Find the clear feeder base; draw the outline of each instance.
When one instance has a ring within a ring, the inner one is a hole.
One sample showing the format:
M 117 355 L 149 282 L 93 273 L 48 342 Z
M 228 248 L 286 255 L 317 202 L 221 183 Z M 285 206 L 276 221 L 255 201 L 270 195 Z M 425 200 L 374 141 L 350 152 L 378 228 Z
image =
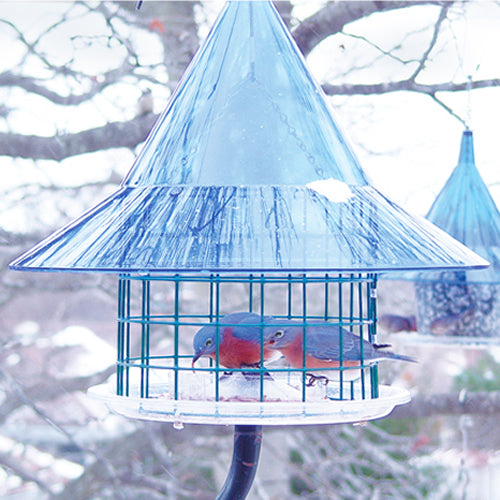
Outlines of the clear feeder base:
M 389 386 L 379 386 L 379 398 L 363 398 L 360 390 L 353 391 L 350 383 L 331 382 L 327 385 L 321 384 L 306 388 L 306 401 L 302 401 L 302 393 L 300 377 L 294 380 L 264 380 L 261 388 L 260 376 L 250 381 L 240 373 L 226 378 L 222 376 L 218 385 L 218 401 L 214 396 L 214 377 L 206 374 L 190 374 L 183 387 L 178 388 L 177 400 L 173 395 L 173 385 L 169 381 L 149 383 L 149 398 L 140 397 L 139 385 L 130 385 L 128 397 L 116 395 L 116 385 L 112 382 L 90 388 L 89 395 L 104 402 L 112 412 L 131 418 L 154 421 L 171 422 L 177 427 L 187 424 L 250 425 L 293 425 L 346 423 L 361 422 L 381 418 L 387 415 L 398 405 L 410 402 L 410 393 L 405 389 Z M 264 396 L 261 402 L 259 395 L 262 388 Z M 365 387 L 363 392 L 370 394 L 370 388 Z M 194 387 L 198 388 L 194 391 L 188 391 Z

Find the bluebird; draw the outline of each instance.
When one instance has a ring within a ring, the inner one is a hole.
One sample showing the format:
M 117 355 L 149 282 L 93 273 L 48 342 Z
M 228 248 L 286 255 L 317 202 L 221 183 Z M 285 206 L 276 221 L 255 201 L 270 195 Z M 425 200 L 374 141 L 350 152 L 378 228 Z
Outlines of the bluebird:
M 267 316 L 262 317 L 258 314 L 249 312 L 238 312 L 229 314 L 219 319 L 219 327 L 212 323 L 203 327 L 195 334 L 193 341 L 194 356 L 192 362 L 193 367 L 198 359 L 203 356 L 216 360 L 217 336 L 219 336 L 218 346 L 219 350 L 219 364 L 227 368 L 237 368 L 259 366 L 261 361 L 261 340 L 264 324 L 272 318 Z M 264 347 L 263 358 L 267 360 L 275 355 L 276 351 Z M 270 330 L 269 334 L 274 333 Z
M 459 335 L 465 324 L 469 323 L 476 311 L 476 306 L 471 306 L 460 312 L 455 314 L 452 313 L 438 317 L 431 322 L 429 327 L 430 331 L 433 335 Z
M 389 314 L 384 314 L 379 317 L 378 323 L 382 328 L 388 332 L 417 331 L 416 321 L 416 317 L 414 315 L 408 316 L 404 316 Z
M 360 366 L 362 357 L 364 365 L 371 365 L 378 361 L 385 359 L 391 359 L 416 362 L 414 358 L 382 350 L 390 345 L 385 344 L 381 345 L 373 344 L 338 326 L 327 322 L 319 322 L 306 327 L 306 345 L 305 368 L 337 368 L 341 366 L 345 368 L 355 368 Z M 271 350 L 277 350 L 283 355 L 292 368 L 304 368 L 303 345 L 303 336 L 304 328 L 303 324 L 296 321 L 274 319 L 275 327 L 268 326 L 265 332 L 266 342 L 265 347 Z M 359 377 L 359 370 L 345 370 L 343 374 L 343 380 L 352 380 Z M 327 376 L 318 377 L 311 375 L 310 386 L 316 378 L 326 379 L 339 378 L 336 370 L 325 372 Z M 342 363 L 341 358 L 340 337 L 342 337 Z

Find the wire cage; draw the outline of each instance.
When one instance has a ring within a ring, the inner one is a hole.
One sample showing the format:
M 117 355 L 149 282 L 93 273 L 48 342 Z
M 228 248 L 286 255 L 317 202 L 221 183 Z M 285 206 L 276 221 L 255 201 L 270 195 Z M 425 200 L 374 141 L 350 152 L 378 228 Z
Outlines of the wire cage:
M 236 274 L 221 273 L 217 274 L 177 274 L 157 276 L 122 275 L 119 282 L 118 347 L 115 404 L 131 416 L 182 423 L 189 422 L 217 423 L 230 422 L 269 424 L 300 423 L 324 423 L 341 420 L 350 421 L 362 420 L 389 413 L 395 405 L 409 401 L 408 392 L 378 385 L 377 365 L 363 358 L 364 340 L 373 343 L 376 337 L 376 275 L 371 273 L 318 274 Z M 340 356 L 338 368 L 310 368 L 289 366 L 279 361 L 264 362 L 264 333 L 270 317 L 275 327 L 294 319 L 306 331 L 302 341 L 307 345 L 307 329 L 327 322 L 359 337 L 360 363 L 355 368 Z M 260 362 L 251 367 L 228 368 L 220 363 L 219 345 L 216 346 L 214 360 L 200 361 L 192 367 L 193 352 L 192 341 L 195 332 L 209 323 L 215 326 L 217 344 L 223 329 L 236 326 L 239 322 L 223 319 L 236 310 L 258 314 L 257 328 L 262 332 L 260 340 Z M 379 399 L 380 390 L 385 395 L 384 401 Z M 346 407 L 345 400 L 355 404 Z

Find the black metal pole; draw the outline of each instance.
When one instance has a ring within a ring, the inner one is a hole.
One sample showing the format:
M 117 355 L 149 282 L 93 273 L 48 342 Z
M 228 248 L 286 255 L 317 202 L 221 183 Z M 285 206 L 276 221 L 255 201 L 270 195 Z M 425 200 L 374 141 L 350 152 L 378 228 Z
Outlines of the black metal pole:
M 262 426 L 258 425 L 235 425 L 233 456 L 231 466 L 224 485 L 215 500 L 245 500 L 252 485 L 256 472 L 259 458 L 262 439 Z

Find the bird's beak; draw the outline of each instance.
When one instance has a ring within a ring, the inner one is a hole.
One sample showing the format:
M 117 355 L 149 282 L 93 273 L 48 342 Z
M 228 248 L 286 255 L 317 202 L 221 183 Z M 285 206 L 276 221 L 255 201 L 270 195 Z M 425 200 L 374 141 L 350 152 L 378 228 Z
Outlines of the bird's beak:
M 194 368 L 194 366 L 197 360 L 203 355 L 203 351 L 199 351 L 201 352 L 196 353 L 193 358 L 192 361 L 192 368 Z
M 192 361 L 192 368 L 194 368 L 194 365 L 198 359 L 206 355 L 208 348 L 203 348 L 194 354 Z
M 280 348 L 281 344 L 280 339 L 278 338 L 271 337 L 271 338 L 267 340 L 264 344 L 264 347 L 268 349 L 274 350 L 278 350 Z
M 276 345 L 276 342 L 272 341 L 271 341 L 265 345 L 265 348 L 272 350 L 276 350 L 280 347 Z

